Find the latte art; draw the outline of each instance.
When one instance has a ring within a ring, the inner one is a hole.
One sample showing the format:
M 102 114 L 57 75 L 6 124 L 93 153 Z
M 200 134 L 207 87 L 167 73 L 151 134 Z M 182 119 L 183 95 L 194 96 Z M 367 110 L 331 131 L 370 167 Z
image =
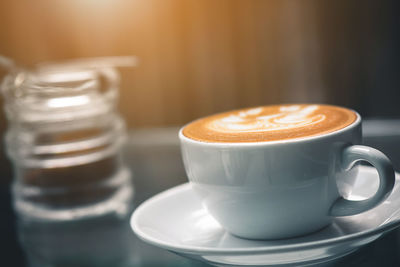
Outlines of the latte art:
M 356 120 L 356 113 L 348 109 L 326 105 L 278 105 L 276 106 L 267 106 L 234 111 L 215 115 L 198 120 L 186 126 L 183 130 L 183 134 L 192 139 L 205 142 L 257 142 L 283 140 L 312 136 L 328 133 L 346 127 Z
M 282 130 L 300 127 L 303 127 L 318 123 L 324 120 L 326 116 L 322 114 L 312 115 L 318 109 L 317 105 L 302 107 L 298 105 L 283 107 L 279 109 L 280 113 L 269 115 L 260 115 L 262 108 L 257 108 L 239 112 L 239 114 L 232 114 L 217 120 L 211 121 L 206 127 L 213 131 L 222 132 L 258 132 Z

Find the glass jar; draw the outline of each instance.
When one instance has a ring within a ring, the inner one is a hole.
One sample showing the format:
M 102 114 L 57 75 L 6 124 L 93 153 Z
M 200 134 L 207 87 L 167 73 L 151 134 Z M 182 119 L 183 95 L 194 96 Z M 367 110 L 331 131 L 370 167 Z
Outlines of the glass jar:
M 13 202 L 18 221 L 20 241 L 28 256 L 30 264 L 35 266 L 72 265 L 107 265 L 119 258 L 132 240 L 126 237 L 128 225 L 127 219 L 133 207 L 133 188 L 130 172 L 123 162 L 121 148 L 126 136 L 125 123 L 116 110 L 118 96 L 119 76 L 114 67 L 88 68 L 55 68 L 20 71 L 9 74 L 3 81 L 2 90 L 5 103 L 4 107 L 8 121 L 8 127 L 5 137 L 7 153 L 13 164 L 15 177 L 12 186 Z M 115 241 L 110 247 L 110 239 Z

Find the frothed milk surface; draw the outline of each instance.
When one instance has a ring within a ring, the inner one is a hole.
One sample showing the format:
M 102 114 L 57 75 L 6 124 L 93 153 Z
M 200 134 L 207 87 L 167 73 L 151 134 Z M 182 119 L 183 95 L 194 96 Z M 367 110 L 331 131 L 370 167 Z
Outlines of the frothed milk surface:
M 237 110 L 214 115 L 197 120 L 187 125 L 183 130 L 183 135 L 191 139 L 204 142 L 259 142 L 285 140 L 321 135 L 341 129 L 353 123 L 357 117 L 356 113 L 348 109 L 327 105 L 320 105 L 302 104 L 300 105 L 280 105 L 266 106 Z

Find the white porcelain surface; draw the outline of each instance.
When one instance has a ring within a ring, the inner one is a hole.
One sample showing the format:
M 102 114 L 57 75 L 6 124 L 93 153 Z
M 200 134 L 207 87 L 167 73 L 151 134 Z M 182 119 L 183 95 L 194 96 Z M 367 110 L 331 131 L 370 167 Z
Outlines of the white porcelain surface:
M 166 191 L 148 200 L 136 209 L 131 219 L 131 225 L 135 233 L 144 241 L 187 257 L 202 260 L 214 265 L 247 265 L 252 266 L 290 264 L 296 263 L 305 264 L 324 262 L 347 254 L 362 246 L 375 240 L 384 233 L 400 225 L 400 200 L 399 175 L 396 173 L 396 183 L 392 194 L 380 205 L 366 212 L 352 216 L 334 218 L 333 223 L 322 230 L 303 237 L 289 239 L 266 241 L 242 239 L 229 234 L 218 224 L 202 205 L 197 196 L 193 191 L 190 184 L 184 184 Z M 373 195 L 378 186 L 377 172 L 374 168 L 362 166 L 359 170 L 353 190 L 348 197 L 354 200 L 360 200 Z
M 391 191 L 394 181 L 394 171 L 388 158 L 380 152 L 370 147 L 357 145 L 361 140 L 361 116 L 355 122 L 344 128 L 326 134 L 295 139 L 263 142 L 250 142 L 220 143 L 196 141 L 185 136 L 182 128 L 179 135 L 184 166 L 193 190 L 198 195 L 210 214 L 229 232 L 237 236 L 252 239 L 272 239 L 291 238 L 317 231 L 330 224 L 334 216 L 354 215 L 374 207 L 385 199 Z M 379 170 L 382 185 L 373 197 L 361 202 L 344 200 L 342 196 L 348 194 L 355 176 L 355 168 L 348 170 L 357 160 L 366 160 Z M 340 182 L 347 183 L 348 187 L 342 187 L 342 193 L 337 189 Z

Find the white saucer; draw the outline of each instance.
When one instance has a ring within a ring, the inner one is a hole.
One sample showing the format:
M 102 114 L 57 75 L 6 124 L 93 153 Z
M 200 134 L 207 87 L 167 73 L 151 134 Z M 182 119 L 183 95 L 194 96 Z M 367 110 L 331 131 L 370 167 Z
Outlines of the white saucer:
M 151 198 L 138 207 L 131 218 L 131 226 L 134 232 L 143 240 L 154 245 L 188 257 L 208 262 L 209 264 L 222 266 L 237 265 L 257 266 L 264 265 L 308 264 L 319 263 L 337 258 L 345 255 L 364 245 L 377 239 L 384 233 L 400 226 L 400 201 L 399 174 L 396 174 L 396 182 L 393 192 L 386 201 L 368 212 L 353 216 L 335 218 L 333 224 L 318 232 L 305 236 L 291 239 L 268 241 L 262 241 L 241 239 L 227 233 L 209 214 L 192 191 L 190 184 L 184 184 L 170 189 Z M 378 178 L 375 168 L 361 166 L 350 199 L 363 199 L 374 193 L 378 185 Z

